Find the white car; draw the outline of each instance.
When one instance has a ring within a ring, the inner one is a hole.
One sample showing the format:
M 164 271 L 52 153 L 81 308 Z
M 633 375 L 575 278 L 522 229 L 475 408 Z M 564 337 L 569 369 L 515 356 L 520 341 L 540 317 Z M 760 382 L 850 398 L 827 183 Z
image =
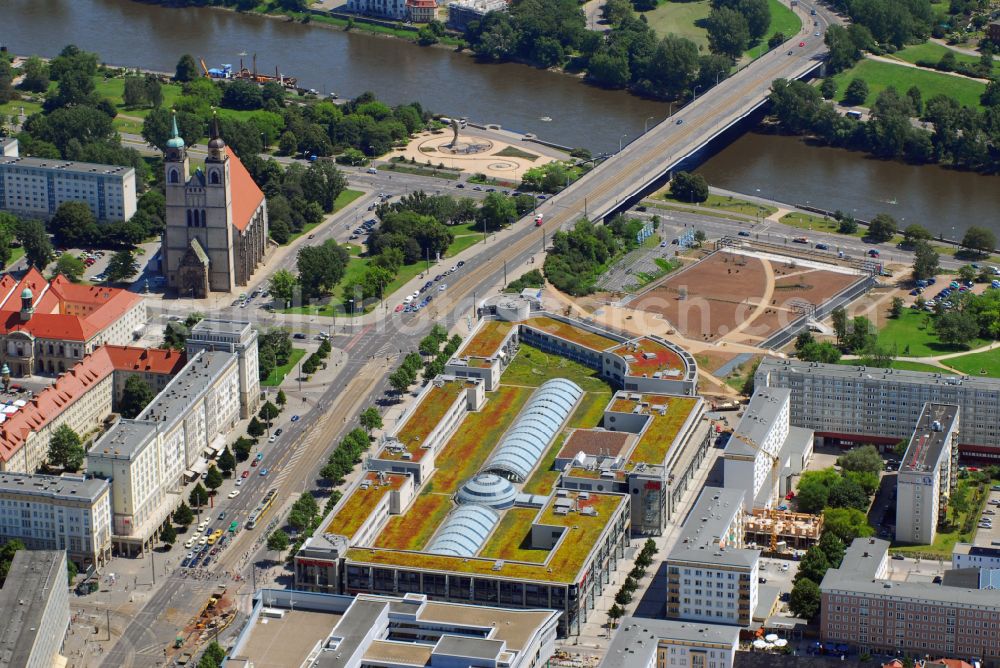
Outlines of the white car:
M 228 499 L 232 499 L 236 497 L 240 494 L 240 490 L 235 490 L 234 488 L 228 495 Z
M 277 438 L 277 436 L 275 435 L 273 435 L 269 437 L 268 441 L 269 443 L 273 443 L 276 442 Z
M 207 544 L 208 536 L 202 535 L 204 536 L 201 536 L 198 542 L 198 544 L 203 546 Z
M 242 478 L 238 478 L 235 483 L 235 486 L 238 487 L 242 485 L 244 479 Z
M 185 548 L 190 548 L 194 545 L 195 539 L 196 538 L 192 537 L 187 540 L 184 544 Z

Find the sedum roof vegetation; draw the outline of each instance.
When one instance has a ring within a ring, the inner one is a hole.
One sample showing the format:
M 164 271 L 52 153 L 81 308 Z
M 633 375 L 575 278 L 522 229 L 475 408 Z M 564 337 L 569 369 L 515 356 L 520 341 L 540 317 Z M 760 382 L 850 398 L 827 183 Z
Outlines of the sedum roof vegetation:
M 457 397 L 466 387 L 465 382 L 451 381 L 432 387 L 422 401 L 412 409 L 411 416 L 396 435 L 407 451 L 412 454 L 414 459 L 419 460 L 422 456 L 424 451 L 420 446 L 424 444 L 428 435 L 434 430 L 450 407 L 454 404 Z M 400 457 L 384 450 L 378 457 L 389 459 Z
M 350 549 L 346 556 L 349 562 L 405 568 L 414 568 L 570 584 L 576 582 L 588 556 L 597 546 L 597 542 L 617 509 L 628 501 L 623 495 L 589 493 L 589 500 L 578 502 L 583 506 L 593 506 L 598 513 L 592 517 L 575 512 L 557 516 L 553 510 L 554 497 L 538 517 L 541 524 L 565 527 L 566 533 L 545 563 L 530 563 L 506 560 L 499 569 L 495 568 L 496 558 L 475 557 L 471 558 L 453 557 L 416 552 L 359 547 Z M 526 534 L 531 524 L 520 517 L 520 525 L 514 523 L 508 530 L 513 535 L 523 528 Z
M 388 484 L 378 484 L 378 475 L 374 472 L 369 472 L 366 477 L 370 484 L 367 490 L 359 487 L 349 496 L 324 530 L 325 533 L 337 534 L 352 538 L 357 531 L 371 514 L 383 497 L 393 490 L 399 489 L 407 476 L 391 474 L 386 474 L 385 479 Z
M 649 411 L 652 421 L 648 426 L 635 447 L 629 459 L 630 464 L 644 463 L 654 465 L 662 464 L 670 447 L 684 423 L 697 405 L 698 399 L 694 397 L 669 396 L 669 397 L 657 396 L 652 405 L 660 406 L 665 398 L 667 407 L 666 413 L 662 416 L 656 411 Z
M 512 322 L 496 320 L 484 321 L 479 330 L 458 353 L 458 357 L 481 357 L 488 358 L 495 355 L 501 343 L 516 324 Z
M 685 365 L 680 355 L 665 345 L 650 338 L 644 337 L 630 342 L 629 346 L 623 345 L 612 352 L 622 357 L 630 354 L 634 359 L 628 363 L 630 373 L 634 374 L 677 369 L 683 372 Z M 652 358 L 646 358 L 643 353 L 650 353 L 656 356 Z M 633 344 L 637 349 L 631 349 Z
M 416 498 L 407 512 L 401 515 L 392 516 L 375 540 L 375 546 L 385 548 L 405 550 L 422 550 L 454 506 L 450 495 L 424 492 Z
M 523 324 L 545 332 L 582 345 L 596 351 L 603 351 L 618 343 L 614 340 L 548 317 L 540 316 L 527 319 Z

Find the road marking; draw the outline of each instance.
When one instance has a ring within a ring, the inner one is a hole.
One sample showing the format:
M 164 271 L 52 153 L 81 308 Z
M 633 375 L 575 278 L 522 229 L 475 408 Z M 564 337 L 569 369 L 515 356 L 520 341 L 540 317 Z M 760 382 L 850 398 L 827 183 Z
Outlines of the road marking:
M 356 334 L 343 348 L 346 352 L 350 350 L 360 341 L 363 336 L 373 329 L 374 325 L 369 325 Z

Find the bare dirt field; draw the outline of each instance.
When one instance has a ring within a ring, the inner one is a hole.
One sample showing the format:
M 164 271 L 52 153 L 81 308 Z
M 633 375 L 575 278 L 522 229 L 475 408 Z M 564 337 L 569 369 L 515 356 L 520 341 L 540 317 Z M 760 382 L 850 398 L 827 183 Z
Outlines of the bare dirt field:
M 766 338 L 797 317 L 794 304 L 805 301 L 818 306 L 860 278 L 856 275 L 798 266 L 793 263 L 724 252 L 718 252 L 674 275 L 642 294 L 627 305 L 632 308 L 658 314 L 667 319 L 687 339 L 710 342 L 725 338 L 733 342 L 756 343 Z

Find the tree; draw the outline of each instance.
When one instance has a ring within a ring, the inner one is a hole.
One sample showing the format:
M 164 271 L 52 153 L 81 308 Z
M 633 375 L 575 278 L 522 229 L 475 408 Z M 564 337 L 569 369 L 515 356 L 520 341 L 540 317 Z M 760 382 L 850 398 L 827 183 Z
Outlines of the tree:
M 320 246 L 305 246 L 299 250 L 297 258 L 297 266 L 299 274 L 298 281 L 301 287 L 303 299 L 310 300 L 332 290 L 343 277 L 346 265 L 349 259 L 347 251 L 333 240 L 329 240 Z
M 173 525 L 169 522 L 167 522 L 160 534 L 160 540 L 169 547 L 173 545 L 177 538 L 177 533 Z
M 807 578 L 803 578 L 796 582 L 791 592 L 789 602 L 789 607 L 796 616 L 804 619 L 811 620 L 819 613 L 820 607 L 821 595 L 819 587 L 815 582 Z
M 870 500 L 869 496 L 859 482 L 852 478 L 844 476 L 834 485 L 830 489 L 828 500 L 828 506 L 835 508 L 855 508 L 859 510 L 867 510 Z
M 298 283 L 296 276 L 290 271 L 286 269 L 280 269 L 271 278 L 269 284 L 269 289 L 275 300 L 279 302 L 286 308 L 290 306 L 294 297 L 295 289 Z
M 843 99 L 843 103 L 850 106 L 863 105 L 869 94 L 869 87 L 866 81 L 860 78 L 853 78 L 847 86 Z
M 736 8 L 747 21 L 750 38 L 755 41 L 763 37 L 767 32 L 770 26 L 771 18 L 770 8 L 767 0 L 740 0 Z
M 121 400 L 119 404 L 119 412 L 124 418 L 133 419 L 138 416 L 154 397 L 155 393 L 141 375 L 129 375 L 125 383 Z
M 876 215 L 870 223 L 867 236 L 872 240 L 876 242 L 885 242 L 891 240 L 897 232 L 897 224 L 894 218 L 885 213 L 881 213 Z
M 258 85 L 249 81 L 241 80 L 234 80 L 224 86 L 222 100 L 222 106 L 226 108 L 240 110 L 251 110 L 260 109 L 263 105 L 263 100 L 262 93 Z
M 721 7 L 712 10 L 706 22 L 710 51 L 714 53 L 725 55 L 735 60 L 740 57 L 750 44 L 750 32 L 747 19 L 739 12 L 728 7 Z
M 932 236 L 928 230 L 919 224 L 914 223 L 907 226 L 903 231 L 904 243 L 908 244 L 912 244 L 920 240 L 929 240 Z
M 831 567 L 826 554 L 818 545 L 813 545 L 806 553 L 799 563 L 799 567 L 795 577 L 796 581 L 803 579 L 809 579 L 814 582 L 821 581 L 826 572 Z
M 980 331 L 979 323 L 975 316 L 967 311 L 950 310 L 936 315 L 933 320 L 934 329 L 941 342 L 952 345 L 964 346 L 977 337 Z
M 278 552 L 279 554 L 289 547 L 289 537 L 285 532 L 279 529 L 273 532 L 268 536 L 267 543 L 267 549 Z
M 831 100 L 836 96 L 837 88 L 836 81 L 831 77 L 827 77 L 822 82 L 820 86 L 820 91 L 824 99 Z
M 824 532 L 822 535 L 818 544 L 819 549 L 823 551 L 831 568 L 838 568 L 842 560 L 846 550 L 844 542 L 834 534 L 830 532 Z
M 199 481 L 189 494 L 189 503 L 194 507 L 199 508 L 207 503 L 209 497 L 208 492 L 202 484 Z
M 962 247 L 982 255 L 989 255 L 996 247 L 996 236 L 992 231 L 986 228 L 978 226 L 970 226 L 967 230 L 961 243 Z
M 115 253 L 109 261 L 107 268 L 108 281 L 117 282 L 127 281 L 138 272 L 139 266 L 135 259 L 132 251 L 128 249 L 124 249 Z
M 209 467 L 205 480 L 206 487 L 213 491 L 217 490 L 223 483 L 223 478 L 222 474 L 214 464 Z
M 77 247 L 87 245 L 96 235 L 96 223 L 88 205 L 82 201 L 66 201 L 59 205 L 55 214 L 49 222 L 48 227 L 58 245 L 68 247 Z
M 233 444 L 233 451 L 238 462 L 246 461 L 249 457 L 254 443 L 251 439 L 240 436 Z
M 319 507 L 311 493 L 303 492 L 293 505 L 289 515 L 289 524 L 299 531 L 307 530 L 320 512 Z
M 280 407 L 284 407 L 287 402 L 287 398 L 283 390 L 279 390 L 276 396 L 275 403 Z M 324 340 L 324 343 L 328 344 L 327 340 Z M 321 342 L 321 349 L 323 344 Z
M 247 434 L 256 439 L 265 434 L 265 426 L 254 416 L 250 421 L 247 428 Z
M 936 275 L 939 269 L 939 255 L 926 240 L 917 240 L 914 244 L 913 278 L 916 280 L 926 279 Z
M 54 274 L 60 274 L 67 278 L 73 282 L 78 282 L 85 272 L 86 267 L 83 261 L 76 256 L 70 253 L 65 253 L 60 256 L 55 265 Z
M 401 394 L 406 391 L 413 381 L 413 377 L 403 369 L 401 368 L 393 372 L 388 379 L 391 386 L 397 394 Z
M 126 107 L 132 108 L 136 108 L 143 105 L 147 102 L 147 91 L 144 79 L 140 76 L 127 76 L 124 81 L 123 98 L 123 102 Z
M 825 532 L 831 532 L 846 544 L 850 544 L 855 538 L 869 536 L 875 532 L 868 524 L 866 513 L 855 508 L 828 508 L 823 511 Z
M 216 641 L 212 641 L 206 649 L 199 664 L 199 668 L 219 668 L 226 656 L 226 651 Z M 208 663 L 204 666 L 201 664 L 207 661 Z
M 799 485 L 798 493 L 796 497 L 796 501 L 797 507 L 800 512 L 811 513 L 816 513 L 826 507 L 829 496 L 829 490 L 827 486 L 818 482 L 814 482 L 806 485 L 804 479 Z
M 86 453 L 79 435 L 67 425 L 63 424 L 54 431 L 50 439 L 48 450 L 48 459 L 49 463 L 63 468 L 70 471 L 78 471 L 82 466 Z
M 904 303 L 902 297 L 894 297 L 892 300 L 890 310 L 890 317 L 897 319 L 903 314 Z
M 692 203 L 699 202 L 703 202 L 708 199 L 709 191 L 708 185 L 703 176 L 682 171 L 674 174 L 671 184 L 671 194 L 676 200 Z
M 280 410 L 270 401 L 266 401 L 262 406 L 258 414 L 260 418 L 269 424 L 280 414 Z
M 868 472 L 878 474 L 882 471 L 884 464 L 881 456 L 876 448 L 872 445 L 861 445 L 853 448 L 846 453 L 837 458 L 837 465 L 846 471 Z
M 843 307 L 836 307 L 831 313 L 832 323 L 837 340 L 838 345 L 845 345 L 848 334 L 848 319 L 846 311 Z
M 175 70 L 174 80 L 180 82 L 187 82 L 192 81 L 200 76 L 198 65 L 192 55 L 188 54 L 182 55 L 177 64 Z
M 971 282 L 975 280 L 977 276 L 977 269 L 971 265 L 964 265 L 960 267 L 958 272 L 959 278 L 962 282 Z
M 180 506 L 173 512 L 173 521 L 180 526 L 187 527 L 192 523 L 194 518 L 192 509 L 186 503 L 182 502 Z
M 850 332 L 848 337 L 844 344 L 848 349 L 859 353 L 867 348 L 876 341 L 876 329 L 874 325 L 867 317 L 861 316 L 857 316 L 850 322 Z
M 220 469 L 224 474 L 229 475 L 236 467 L 236 460 L 231 450 L 227 447 L 219 457 L 218 460 L 218 464 Z
M 361 426 L 369 432 L 369 434 L 376 429 L 380 429 L 383 425 L 383 421 L 381 415 L 375 407 L 369 407 L 362 412 L 359 419 Z
M 624 616 L 625 612 L 623 608 L 617 604 L 613 604 L 611 608 L 608 611 L 608 617 L 612 626 L 616 625 L 619 619 Z
M 23 78 L 19 87 L 23 90 L 38 93 L 46 93 L 50 84 L 50 77 L 49 68 L 45 61 L 36 56 L 31 56 L 24 63 L 21 68 Z
M 498 230 L 517 221 L 517 211 L 513 198 L 498 192 L 488 193 L 476 215 L 477 230 L 492 231 Z

